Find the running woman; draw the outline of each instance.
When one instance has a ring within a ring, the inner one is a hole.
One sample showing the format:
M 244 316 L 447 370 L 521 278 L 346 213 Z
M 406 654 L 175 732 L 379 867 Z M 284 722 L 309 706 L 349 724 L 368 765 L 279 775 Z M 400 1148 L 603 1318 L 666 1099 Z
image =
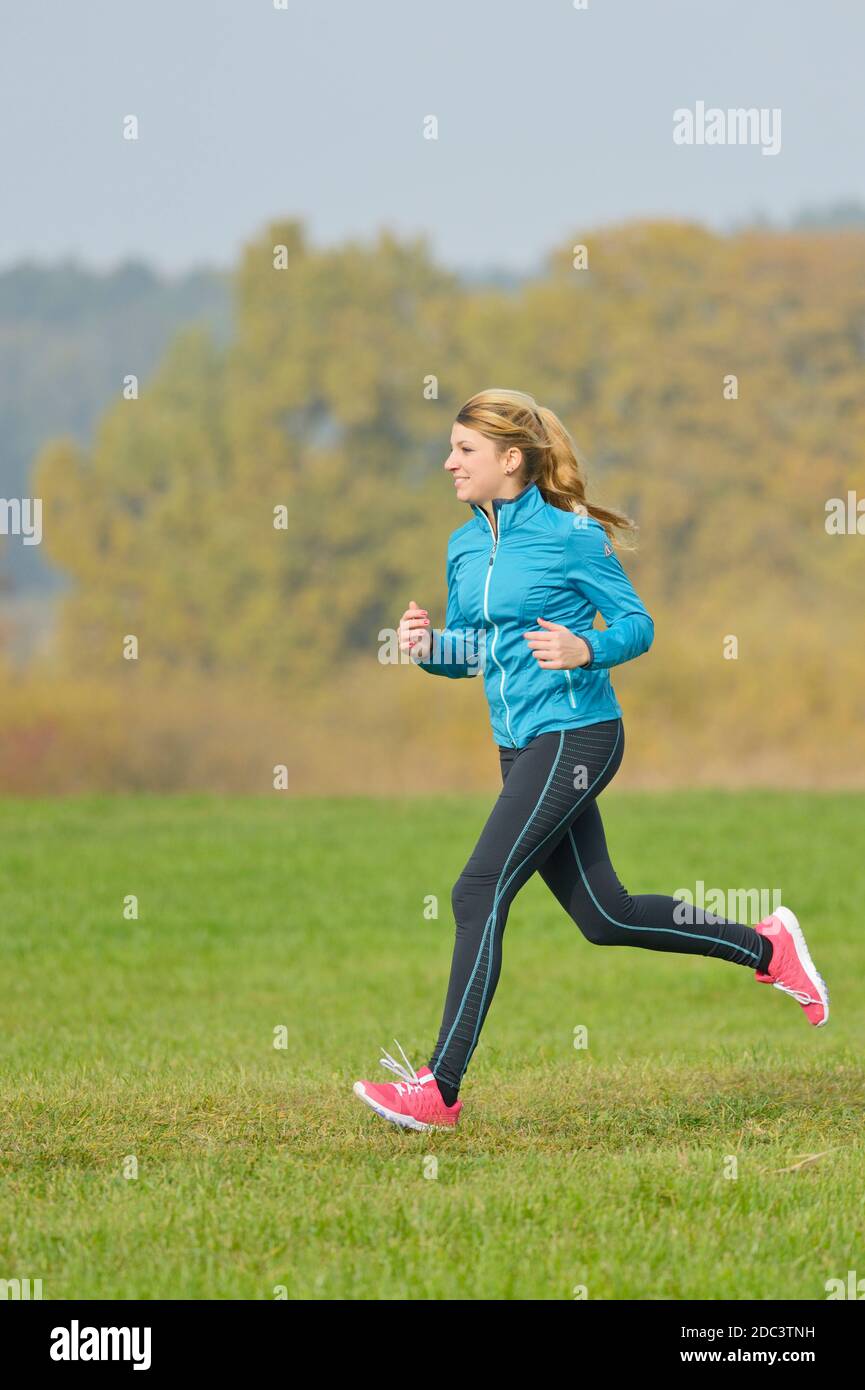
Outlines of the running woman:
M 828 1022 L 828 993 L 793 912 L 783 906 L 753 927 L 726 920 L 669 896 L 628 894 L 609 859 L 598 799 L 621 765 L 624 748 L 623 714 L 610 682 L 610 669 L 648 651 L 655 627 L 616 555 L 620 535 L 637 529 L 623 513 L 587 502 L 584 477 L 572 439 L 556 415 L 519 391 L 490 389 L 473 396 L 457 414 L 445 467 L 471 517 L 449 536 L 446 628 L 431 631 L 428 611 L 411 602 L 399 625 L 400 646 L 425 673 L 452 678 L 482 677 L 499 754 L 503 788 L 452 894 L 456 938 L 441 1028 L 428 1064 L 416 1072 L 400 1047 L 402 1063 L 385 1051 L 381 1064 L 400 1078 L 392 1082 L 357 1081 L 353 1091 L 380 1116 L 402 1127 L 422 1130 L 456 1125 L 463 1103 L 457 1095 L 497 987 L 508 908 L 536 870 L 591 943 L 714 957 L 755 971 L 756 980 L 792 995 L 815 1027 Z M 593 626 L 598 611 L 606 622 L 604 631 Z

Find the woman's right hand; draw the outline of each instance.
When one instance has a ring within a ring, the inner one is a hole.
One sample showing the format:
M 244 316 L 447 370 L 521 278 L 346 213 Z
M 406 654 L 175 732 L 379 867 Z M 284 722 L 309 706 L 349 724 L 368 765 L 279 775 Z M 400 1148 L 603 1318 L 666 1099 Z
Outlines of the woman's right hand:
M 429 660 L 432 642 L 428 612 L 418 607 L 414 600 L 410 600 L 409 608 L 403 614 L 398 627 L 399 645 L 401 652 L 407 652 L 412 660 L 416 662 Z

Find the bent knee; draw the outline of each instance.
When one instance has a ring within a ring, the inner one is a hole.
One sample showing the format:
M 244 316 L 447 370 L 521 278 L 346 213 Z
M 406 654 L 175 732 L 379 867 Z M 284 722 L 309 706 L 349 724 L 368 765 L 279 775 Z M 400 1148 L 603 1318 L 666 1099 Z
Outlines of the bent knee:
M 575 919 L 576 923 L 586 940 L 591 944 L 602 946 L 621 944 L 623 936 L 622 931 L 602 918 L 598 917 L 587 917 L 583 915 L 579 919 Z
M 453 886 L 451 893 L 451 905 L 457 925 L 477 923 L 483 925 L 496 903 L 505 901 L 497 898 L 497 887 L 496 878 L 470 873 L 464 871 Z
M 460 877 L 453 886 L 451 893 L 451 904 L 454 917 L 458 925 L 470 921 L 475 918 L 483 911 L 484 903 L 477 881 L 464 873 Z
M 579 909 L 572 915 L 580 930 L 590 944 L 602 946 L 627 944 L 631 935 L 631 925 L 630 898 L 626 895 L 612 904 L 601 903 L 600 909 L 593 904 Z
M 468 901 L 468 893 L 465 879 L 462 875 L 452 887 L 451 896 L 451 905 L 454 916 L 457 922 L 459 922 L 466 906 Z

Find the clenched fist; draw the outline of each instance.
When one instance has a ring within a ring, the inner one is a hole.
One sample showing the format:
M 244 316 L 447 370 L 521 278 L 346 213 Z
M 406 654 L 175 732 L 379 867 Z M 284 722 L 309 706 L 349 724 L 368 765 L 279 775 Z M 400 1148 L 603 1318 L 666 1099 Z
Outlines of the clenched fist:
M 403 615 L 399 623 L 398 631 L 400 651 L 408 653 L 414 662 L 429 661 L 432 641 L 427 610 L 419 608 L 415 601 L 411 599 L 409 607 Z
M 540 617 L 536 620 L 542 627 L 542 632 L 532 631 L 523 634 L 538 661 L 539 667 L 549 670 L 562 670 L 579 668 L 588 664 L 592 657 L 592 652 L 587 642 L 562 625 L 550 622 Z

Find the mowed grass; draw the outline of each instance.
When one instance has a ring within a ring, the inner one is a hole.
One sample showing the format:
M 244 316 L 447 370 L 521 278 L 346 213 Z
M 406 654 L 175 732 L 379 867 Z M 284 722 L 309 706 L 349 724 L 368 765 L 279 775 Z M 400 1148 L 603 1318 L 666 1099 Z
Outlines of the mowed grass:
M 672 892 L 685 886 L 778 888 L 799 916 L 833 997 L 829 1027 L 813 1030 L 795 1002 L 728 962 L 590 945 L 536 876 L 515 900 L 506 931 L 502 980 L 463 1088 L 465 1111 L 457 1133 L 408 1134 L 383 1123 L 351 1094 L 353 1079 L 390 1075 L 378 1067 L 379 1048 L 398 1037 L 416 1066 L 427 1060 L 438 1030 L 452 947 L 451 887 L 472 849 L 493 799 L 88 799 L 0 802 L 3 850 L 0 932 L 2 992 L 2 1180 L 0 1184 L 0 1278 L 42 1279 L 44 1298 L 334 1299 L 572 1299 L 582 1285 L 591 1299 L 825 1299 L 825 1280 L 865 1274 L 865 1184 L 862 974 L 865 963 L 865 797 L 854 794 L 624 794 L 611 790 L 600 799 L 614 865 L 630 892 Z M 122 915 L 127 894 L 138 896 L 138 920 Z M 588 1048 L 574 1049 L 574 1028 L 588 1028 Z

